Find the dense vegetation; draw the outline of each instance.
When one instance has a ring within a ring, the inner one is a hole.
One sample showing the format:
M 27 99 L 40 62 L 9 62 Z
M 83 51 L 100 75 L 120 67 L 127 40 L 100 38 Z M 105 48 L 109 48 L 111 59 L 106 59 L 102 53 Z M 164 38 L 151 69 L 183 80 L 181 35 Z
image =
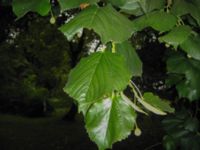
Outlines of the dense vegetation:
M 200 47 L 199 43 L 200 7 L 200 2 L 196 0 L 88 0 L 81 1 L 77 0 L 42 1 L 30 0 L 14 0 L 12 1 L 2 1 L 3 5 L 11 6 L 16 16 L 16 23 L 18 27 L 7 33 L 5 29 L 13 29 L 4 25 L 3 35 L 8 39 L 1 41 L 1 64 L 5 64 L 0 67 L 1 73 L 1 101 L 0 112 L 6 112 L 8 107 L 11 111 L 25 110 L 26 115 L 30 109 L 26 104 L 42 103 L 42 111 L 44 108 L 53 111 L 47 100 L 53 97 L 63 98 L 68 96 L 62 92 L 64 82 L 69 78 L 63 90 L 72 98 L 85 119 L 86 129 L 91 140 L 97 144 L 99 149 L 111 148 L 112 144 L 125 138 L 134 130 L 136 137 L 142 133 L 137 123 L 137 116 L 141 113 L 145 115 L 152 113 L 159 115 L 166 115 L 172 113 L 163 120 L 163 126 L 166 131 L 166 135 L 163 139 L 164 149 L 171 150 L 180 149 L 186 150 L 191 149 L 196 150 L 200 149 L 199 118 L 200 80 Z M 68 69 L 74 67 L 74 68 L 68 76 Z M 66 40 L 63 35 L 67 36 Z

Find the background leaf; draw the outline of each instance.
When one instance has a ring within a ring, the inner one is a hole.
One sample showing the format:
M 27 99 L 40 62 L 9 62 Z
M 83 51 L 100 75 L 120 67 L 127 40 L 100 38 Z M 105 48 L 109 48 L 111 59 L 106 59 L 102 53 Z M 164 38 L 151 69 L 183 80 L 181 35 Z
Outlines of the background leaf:
M 177 83 L 175 83 L 180 97 L 185 97 L 189 99 L 191 101 L 196 100 L 200 98 L 200 61 L 192 59 L 189 59 L 178 53 L 174 53 L 168 58 L 167 65 L 167 69 L 169 73 L 177 74 L 186 76 L 182 80 Z
M 39 14 L 43 16 L 48 14 L 51 8 L 50 1 L 51 0 L 13 0 L 12 6 L 13 8 L 14 13 L 16 14 L 18 18 L 19 18 L 23 17 L 26 13 L 30 11 L 39 13 Z
M 164 126 L 164 128 L 167 134 L 164 138 L 163 140 L 164 142 L 164 146 L 166 150 L 175 150 L 179 148 L 186 150 L 190 149 L 193 150 L 198 150 L 200 147 L 199 143 L 200 141 L 200 135 L 198 134 L 199 128 L 199 122 L 197 118 L 191 116 L 187 111 L 187 110 L 184 109 L 181 111 L 176 112 L 174 115 L 169 116 L 165 119 L 162 121 Z
M 84 3 L 90 4 L 94 4 L 98 2 L 100 0 L 59 0 L 59 1 L 62 11 L 70 9 L 79 7 L 81 4 L 86 4 Z

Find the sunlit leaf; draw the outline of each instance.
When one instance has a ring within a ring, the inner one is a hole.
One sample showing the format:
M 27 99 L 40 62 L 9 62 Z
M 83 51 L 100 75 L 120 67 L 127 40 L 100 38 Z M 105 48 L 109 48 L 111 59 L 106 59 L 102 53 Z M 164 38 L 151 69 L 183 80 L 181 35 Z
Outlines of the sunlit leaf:
M 100 52 L 93 54 L 86 58 L 82 59 L 78 65 L 71 71 L 68 82 L 64 90 L 66 92 L 78 102 L 79 106 L 79 110 L 84 112 L 85 113 L 90 105 L 94 102 L 101 98 L 105 95 L 110 93 L 115 90 L 120 91 L 124 89 L 128 84 L 131 77 L 131 75 L 127 67 L 124 59 L 121 55 L 112 53 L 110 52 Z
M 86 121 L 86 128 L 88 133 L 90 137 L 98 146 L 100 150 L 103 150 L 107 148 L 111 148 L 112 144 L 125 138 L 128 137 L 133 129 L 136 118 L 136 114 L 131 106 L 119 96 L 117 96 L 113 98 L 114 99 L 108 98 L 100 101 L 92 105 L 88 112 L 86 116 L 85 123 Z

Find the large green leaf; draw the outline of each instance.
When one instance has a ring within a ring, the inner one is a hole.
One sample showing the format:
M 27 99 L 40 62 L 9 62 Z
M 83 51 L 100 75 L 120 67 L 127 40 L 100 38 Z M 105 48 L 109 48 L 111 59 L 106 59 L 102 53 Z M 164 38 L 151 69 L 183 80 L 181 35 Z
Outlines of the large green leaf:
M 168 101 L 164 100 L 162 100 L 157 96 L 152 93 L 148 92 L 146 92 L 145 94 L 144 92 L 143 98 L 144 96 L 144 101 L 156 108 L 164 112 L 174 113 L 172 112 L 174 112 L 174 108 L 171 107 Z
M 72 39 L 72 38 L 77 32 L 78 31 L 83 28 L 93 29 L 95 32 L 99 34 L 103 43 L 110 42 L 108 41 L 121 42 L 126 40 L 132 35 L 133 31 L 133 27 L 131 26 L 131 22 L 124 16 L 119 13 L 109 5 L 108 6 L 101 8 L 97 6 L 91 6 L 85 9 L 77 16 L 72 20 L 61 27 L 60 30 L 69 38 L 67 39 Z
M 178 54 L 174 54 L 170 56 L 167 62 L 167 68 L 169 73 L 174 73 L 182 75 L 186 76 L 185 77 L 185 79 L 183 79 L 177 83 L 175 83 L 180 97 L 185 97 L 189 99 L 190 101 L 197 100 L 200 98 L 200 61 L 186 58 L 182 55 Z
M 100 150 L 103 150 L 107 148 L 111 148 L 112 144 L 125 138 L 131 133 L 131 130 L 133 130 L 136 117 L 136 114 L 131 106 L 119 96 L 117 96 L 112 99 L 110 98 L 105 99 L 94 104 L 92 106 L 89 110 L 87 114 L 85 119 L 87 132 L 88 132 L 90 137 L 98 146 Z
M 12 6 L 13 8 L 14 13 L 16 14 L 18 18 L 19 18 L 23 17 L 26 13 L 30 11 L 39 13 L 39 14 L 43 16 L 48 14 L 50 10 L 51 6 L 50 4 L 50 0 L 13 0 Z
M 98 2 L 100 0 L 59 0 L 60 5 L 62 10 L 66 10 L 78 7 L 82 4 L 93 4 Z
M 138 18 L 139 19 L 137 19 L 133 21 L 133 26 L 139 31 L 147 27 L 152 27 L 152 28 L 161 32 L 169 31 L 171 29 L 176 25 L 177 19 L 175 16 L 169 13 L 168 13 L 161 11 L 155 11 L 157 12 L 153 12 Z
M 191 28 L 188 26 L 179 26 L 174 28 L 169 32 L 169 33 L 165 35 L 160 37 L 159 40 L 159 41 L 164 42 L 170 45 L 174 46 L 174 48 L 176 48 L 185 41 L 186 41 L 189 36 L 190 36 L 191 32 Z
M 195 0 L 191 2 L 190 2 L 186 0 L 175 0 L 171 10 L 174 14 L 178 16 L 182 16 L 188 14 L 190 14 L 193 18 L 197 20 L 198 24 L 200 24 L 200 3 L 196 0 Z
M 198 36 L 190 36 L 185 42 L 181 44 L 181 48 L 190 56 L 198 60 L 200 60 L 200 37 Z
M 79 106 L 79 110 L 84 112 L 85 113 L 90 105 L 107 94 L 112 93 L 113 90 L 119 91 L 123 90 L 128 84 L 131 77 L 131 75 L 127 67 L 124 59 L 121 55 L 112 53 L 110 52 L 99 52 L 94 54 L 93 54 L 88 57 L 81 60 L 80 62 L 70 73 L 68 82 L 64 89 L 65 93 L 66 92 L 78 102 Z
M 125 42 L 118 44 L 116 44 L 116 52 L 124 56 L 127 65 L 132 74 L 132 75 L 137 76 L 141 76 L 142 74 L 142 63 L 136 52 L 135 47 L 134 49 L 130 42 L 126 41 Z

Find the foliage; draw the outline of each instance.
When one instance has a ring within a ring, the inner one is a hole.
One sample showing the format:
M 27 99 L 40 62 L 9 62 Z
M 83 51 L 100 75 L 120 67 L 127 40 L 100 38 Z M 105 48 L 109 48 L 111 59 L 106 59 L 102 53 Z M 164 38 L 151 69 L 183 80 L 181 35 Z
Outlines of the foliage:
M 131 22 L 126 18 L 109 5 L 102 8 L 97 6 L 91 6 L 88 8 L 84 10 L 73 19 L 73 20 L 66 24 L 61 27 L 60 29 L 70 40 L 73 36 L 73 35 L 77 33 L 80 29 L 85 28 L 92 29 L 97 33 L 99 34 L 103 43 L 106 43 L 110 41 L 117 42 L 125 41 L 126 40 L 130 37 L 133 32 L 133 30 L 131 26 Z M 113 24 L 116 26 L 114 31 L 113 28 Z M 116 30 L 121 33 L 119 37 L 118 33 L 116 31 Z M 125 23 L 125 28 L 124 26 Z
M 124 89 L 128 83 L 131 75 L 130 74 L 129 70 L 125 67 L 125 62 L 122 56 L 108 52 L 99 52 L 89 56 L 89 57 L 81 60 L 81 61 L 76 67 L 70 74 L 69 77 L 69 81 L 66 86 L 64 90 L 72 97 L 78 101 L 79 106 L 79 110 L 84 112 L 84 115 L 88 110 L 89 106 L 105 96 L 105 95 L 109 95 L 113 91 L 120 91 Z M 117 64 L 114 62 L 118 62 Z
M 192 117 L 187 111 L 188 110 L 183 110 L 178 112 L 172 116 L 167 117 L 163 122 L 165 130 L 166 130 L 167 134 L 164 138 L 164 146 L 166 150 L 175 150 L 179 148 L 182 150 L 186 150 L 190 149 L 192 150 L 196 150 L 200 149 L 200 145 L 199 144 L 200 140 L 199 127 L 199 122 L 197 118 L 196 117 Z
M 73 40 L 75 35 L 79 35 L 81 30 L 86 28 L 97 33 L 106 48 L 81 60 L 79 64 L 73 69 L 69 76 L 69 80 L 64 89 L 78 104 L 79 109 L 84 115 L 87 130 L 91 139 L 97 143 L 99 149 L 111 148 L 113 143 L 127 137 L 133 129 L 139 130 L 136 124 L 136 112 L 140 112 L 145 114 L 149 111 L 161 115 L 166 115 L 166 112 L 174 112 L 174 109 L 170 107 L 169 103 L 162 100 L 157 96 L 151 93 L 142 93 L 134 82 L 131 81 L 132 77 L 141 75 L 142 66 L 137 55 L 129 42 L 133 36 L 137 35 L 141 30 L 153 30 L 155 40 L 165 44 L 174 54 L 168 56 L 167 69 L 170 77 L 175 74 L 176 76 L 174 80 L 170 80 L 171 85 L 175 85 L 180 98 L 187 98 L 191 101 L 198 101 L 200 96 L 199 87 L 199 50 L 198 37 L 200 6 L 198 0 L 173 0 L 119 0 L 121 1 L 109 0 L 95 1 L 90 0 L 81 2 L 79 1 L 69 0 L 65 2 L 62 0 L 59 4 L 63 12 L 68 11 L 72 8 L 79 8 L 80 11 L 64 24 L 59 29 L 67 36 L 68 40 Z M 41 15 L 45 15 L 49 7 L 49 3 L 45 3 L 39 2 L 35 5 L 31 5 L 37 1 L 33 0 L 26 1 L 14 0 L 12 4 L 15 12 L 18 18 L 30 11 L 38 12 Z M 129 86 L 126 90 L 130 90 L 134 95 L 134 102 L 123 92 Z M 22 3 L 23 8 L 18 12 L 18 3 Z M 130 57 L 126 54 L 128 50 L 132 51 Z M 118 130 L 120 122 L 124 122 L 120 129 Z M 130 65 L 132 61 L 135 68 Z M 44 11 L 40 12 L 42 7 Z M 180 82 L 176 81 L 180 78 Z
M 89 109 L 85 119 L 86 123 L 86 127 L 89 135 L 91 139 L 96 142 L 100 150 L 101 149 L 111 148 L 113 143 L 125 138 L 132 132 L 129 132 L 133 129 L 135 122 L 136 118 L 136 114 L 129 103 L 123 100 L 123 98 L 119 95 L 111 98 L 107 98 L 96 103 Z
M 197 60 L 189 59 L 178 53 L 177 54 L 173 54 L 168 60 L 167 63 L 168 67 L 168 71 L 172 74 L 168 80 L 169 84 L 174 84 L 173 80 L 174 82 L 175 80 L 177 90 L 178 90 L 180 98 L 181 97 L 186 97 L 191 101 L 198 100 L 200 97 L 200 89 L 199 84 L 200 86 L 199 80 L 200 74 L 200 70 L 199 65 L 200 67 L 200 62 Z
M 1 73 L 0 88 L 1 102 L 0 111 L 2 112 L 17 113 L 30 116 L 39 116 L 44 114 L 44 102 L 47 103 L 47 112 L 52 111 L 52 107 L 49 104 L 49 99 L 53 97 L 62 98 L 66 98 L 66 96 L 62 90 L 67 78 L 69 68 L 71 68 L 65 64 L 68 64 L 69 58 L 67 51 L 68 47 L 65 40 L 64 36 L 57 31 L 57 29 L 48 23 L 48 18 L 44 20 L 37 16 L 35 21 L 30 21 L 26 28 L 17 32 L 13 26 L 12 34 L 17 34 L 15 38 L 11 37 L 5 40 L 2 43 L 0 47 L 0 63 L 5 65 L 1 65 L 0 69 Z M 61 46 L 64 41 L 66 46 Z M 52 37 L 57 36 L 56 40 L 52 38 Z M 45 30 L 43 30 L 44 24 L 45 26 Z M 23 22 L 25 22 L 29 19 L 27 19 Z M 57 48 L 59 50 L 57 53 Z
M 12 5 L 13 3 L 13 10 L 14 12 L 17 16 L 19 18 L 23 17 L 27 12 L 31 11 L 39 13 L 39 14 L 45 16 L 43 15 L 47 15 L 50 10 L 51 4 L 50 6 L 49 0 L 37 0 L 33 1 L 25 0 L 21 1 L 23 0 L 13 0 Z

